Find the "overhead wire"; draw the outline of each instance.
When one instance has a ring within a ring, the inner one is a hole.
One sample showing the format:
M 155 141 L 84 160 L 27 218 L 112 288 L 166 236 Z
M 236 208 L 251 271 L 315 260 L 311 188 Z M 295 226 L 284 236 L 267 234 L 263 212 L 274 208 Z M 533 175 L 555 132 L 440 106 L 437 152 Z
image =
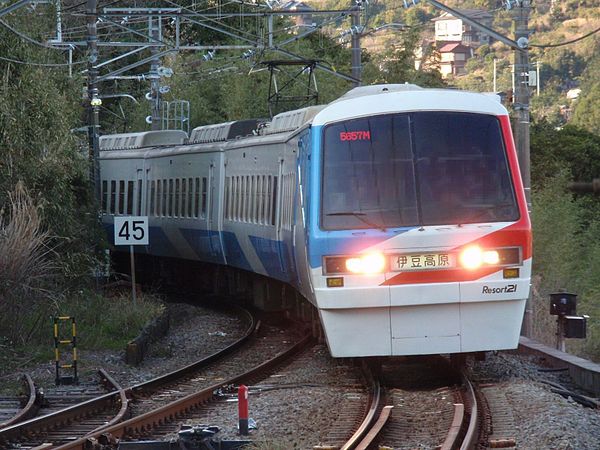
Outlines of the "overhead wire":
M 553 48 L 572 44 L 573 43 L 578 42 L 591 36 L 599 32 L 600 32 L 600 27 L 584 35 L 574 39 L 560 43 L 556 44 L 535 44 L 529 43 L 530 48 L 531 47 L 542 48 Z
M 18 64 L 34 66 L 54 68 L 61 68 L 70 66 L 75 65 L 86 64 L 88 61 L 80 61 L 69 63 L 39 63 L 28 61 L 17 60 L 12 58 L 0 57 L 0 60 L 14 63 Z
M 0 24 L 24 40 L 30 43 L 44 48 L 56 50 L 65 51 L 65 49 L 56 47 L 49 44 L 39 42 L 14 28 L 6 22 L 0 18 Z

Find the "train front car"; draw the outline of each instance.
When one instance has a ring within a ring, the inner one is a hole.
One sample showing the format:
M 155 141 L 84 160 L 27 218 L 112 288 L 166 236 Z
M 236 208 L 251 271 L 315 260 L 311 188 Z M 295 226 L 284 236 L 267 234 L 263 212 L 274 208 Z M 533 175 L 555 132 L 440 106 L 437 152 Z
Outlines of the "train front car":
M 408 85 L 358 88 L 322 110 L 312 122 L 312 170 L 308 254 L 315 298 L 331 352 L 334 357 L 415 355 L 472 352 L 516 348 L 530 283 L 531 263 L 531 228 L 507 111 L 498 100 L 489 95 L 446 90 L 430 90 Z

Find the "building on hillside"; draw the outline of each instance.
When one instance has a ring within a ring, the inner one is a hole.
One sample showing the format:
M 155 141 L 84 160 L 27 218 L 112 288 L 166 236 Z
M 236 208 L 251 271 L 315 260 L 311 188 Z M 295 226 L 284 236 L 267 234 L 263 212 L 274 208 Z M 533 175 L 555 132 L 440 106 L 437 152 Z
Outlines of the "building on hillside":
M 450 75 L 460 75 L 466 73 L 465 66 L 467 60 L 473 56 L 473 49 L 456 41 L 455 43 L 447 43 L 442 45 L 438 50 L 440 56 L 439 69 L 440 72 L 444 78 L 448 77 Z
M 312 13 L 315 9 L 305 3 L 295 0 L 291 0 L 281 5 L 280 9 L 286 11 L 306 12 L 306 14 L 300 14 L 292 17 L 297 27 L 313 27 L 316 25 L 313 21 Z
M 460 18 L 455 17 L 445 11 L 438 17 L 431 20 L 435 23 L 435 38 L 436 42 L 459 42 L 472 48 L 476 48 L 484 44 L 490 44 L 493 40 L 487 35 L 466 23 Z M 459 9 L 458 12 L 488 27 L 491 27 L 493 18 L 492 14 L 485 10 L 475 9 Z

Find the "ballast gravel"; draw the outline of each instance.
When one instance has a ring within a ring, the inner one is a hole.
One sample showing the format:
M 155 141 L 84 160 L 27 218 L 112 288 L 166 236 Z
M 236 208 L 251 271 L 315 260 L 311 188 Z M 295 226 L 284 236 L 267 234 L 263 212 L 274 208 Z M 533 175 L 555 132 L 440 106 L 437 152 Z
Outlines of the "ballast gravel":
M 481 383 L 491 383 L 500 388 L 506 397 L 515 422 L 514 437 L 518 449 L 533 450 L 588 450 L 600 449 L 600 410 L 585 407 L 571 399 L 552 392 L 548 381 L 560 384 L 569 390 L 576 391 L 566 372 L 545 372 L 535 357 L 506 352 L 488 354 L 486 360 L 473 362 L 470 367 L 477 381 Z M 337 382 L 346 374 L 354 370 L 347 360 L 337 360 L 328 356 L 325 346 L 317 346 L 312 351 L 314 358 L 304 359 L 302 364 L 294 364 L 262 384 L 263 393 L 251 393 L 250 417 L 256 420 L 257 429 L 250 432 L 251 440 L 278 444 L 267 448 L 282 450 L 298 448 L 312 449 L 313 445 L 334 443 L 337 421 L 329 412 L 343 401 L 355 401 L 361 393 L 349 394 L 354 388 L 343 382 Z M 172 322 L 169 334 L 151 347 L 142 364 L 134 368 L 124 363 L 124 352 L 107 351 L 81 352 L 79 361 L 81 378 L 85 381 L 93 380 L 98 369 L 103 368 L 124 386 L 129 386 L 152 378 L 193 362 L 218 350 L 242 335 L 247 326 L 236 317 L 206 308 L 182 304 L 170 305 Z M 51 361 L 46 364 L 20 369 L 31 374 L 40 386 L 52 386 L 54 381 L 54 367 Z M 235 416 L 218 414 L 213 418 L 228 437 L 237 437 Z M 11 377 L 7 374 L 3 374 L 0 384 Z
M 531 450 L 591 450 L 600 449 L 600 410 L 582 406 L 570 397 L 566 398 L 551 391 L 551 387 L 547 382 L 558 384 L 575 393 L 582 393 L 572 383 L 567 372 L 547 372 L 535 356 L 504 352 L 494 354 L 490 352 L 485 361 L 473 363 L 472 370 L 476 380 L 481 383 L 492 383 L 503 392 L 514 419 L 514 425 L 516 448 Z

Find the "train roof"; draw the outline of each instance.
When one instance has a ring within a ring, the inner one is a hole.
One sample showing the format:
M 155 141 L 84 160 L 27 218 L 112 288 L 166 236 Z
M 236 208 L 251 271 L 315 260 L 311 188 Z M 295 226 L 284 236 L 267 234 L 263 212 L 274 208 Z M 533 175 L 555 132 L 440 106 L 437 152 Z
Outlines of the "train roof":
M 101 151 L 120 150 L 137 149 L 145 147 L 172 145 L 180 145 L 186 142 L 188 137 L 186 132 L 179 130 L 159 130 L 155 131 L 150 131 L 131 133 L 105 135 L 100 137 L 99 144 Z
M 312 123 L 317 126 L 345 119 L 390 113 L 414 111 L 449 111 L 468 112 L 497 115 L 508 115 L 507 111 L 498 100 L 497 96 L 486 94 L 447 89 L 425 89 L 415 85 L 405 84 L 407 85 L 375 85 L 355 88 L 329 105 L 316 115 Z
M 254 135 L 259 126 L 268 121 L 265 119 L 249 119 L 247 120 L 232 121 L 224 123 L 200 126 L 193 129 L 188 143 L 199 143 L 220 142 Z
M 129 150 L 156 147 L 179 146 L 186 144 L 206 144 L 233 141 L 252 136 L 285 140 L 308 124 L 321 125 L 342 120 L 382 114 L 415 111 L 454 111 L 480 113 L 496 115 L 508 115 L 507 110 L 501 105 L 498 96 L 486 94 L 447 89 L 425 89 L 413 84 L 388 84 L 356 87 L 327 105 L 311 106 L 278 114 L 270 122 L 265 119 L 251 119 L 201 126 L 193 129 L 189 139 L 185 131 L 175 130 L 166 130 L 107 135 L 100 137 L 100 151 Z

